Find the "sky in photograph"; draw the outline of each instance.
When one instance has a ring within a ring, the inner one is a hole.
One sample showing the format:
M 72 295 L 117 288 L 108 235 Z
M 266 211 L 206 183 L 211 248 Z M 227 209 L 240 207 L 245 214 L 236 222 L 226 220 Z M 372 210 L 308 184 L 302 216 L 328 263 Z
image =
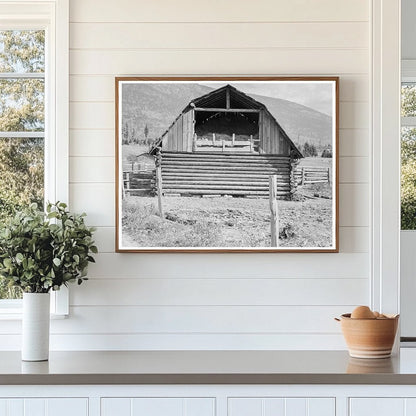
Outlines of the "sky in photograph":
M 333 84 L 328 82 L 275 82 L 251 82 L 229 82 L 231 85 L 248 94 L 254 94 L 287 100 L 303 105 L 328 115 L 332 115 L 333 93 Z M 206 82 L 199 83 L 216 89 L 225 85 L 228 83 Z

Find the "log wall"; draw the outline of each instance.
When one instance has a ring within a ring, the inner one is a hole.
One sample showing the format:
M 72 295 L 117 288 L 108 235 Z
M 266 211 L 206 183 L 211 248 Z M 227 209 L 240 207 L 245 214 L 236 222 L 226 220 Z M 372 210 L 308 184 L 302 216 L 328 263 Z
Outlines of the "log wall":
M 162 179 L 164 195 L 174 194 L 189 195 L 224 195 L 269 197 L 269 175 L 277 175 L 277 195 L 279 199 L 287 199 L 291 196 L 290 173 L 290 157 L 273 155 L 218 153 L 194 153 L 162 152 Z

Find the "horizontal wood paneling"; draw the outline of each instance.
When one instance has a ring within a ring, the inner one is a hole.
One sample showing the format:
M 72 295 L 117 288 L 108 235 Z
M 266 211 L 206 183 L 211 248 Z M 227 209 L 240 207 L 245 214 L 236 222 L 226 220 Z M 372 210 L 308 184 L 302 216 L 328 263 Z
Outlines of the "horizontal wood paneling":
M 221 24 L 215 23 L 172 23 L 168 24 L 160 23 L 150 24 L 136 23 L 107 23 L 103 24 L 85 23 L 73 23 L 70 27 L 71 32 L 70 49 L 150 49 L 189 48 L 193 49 L 204 48 L 226 49 L 241 48 L 273 48 L 277 47 L 288 48 L 296 47 L 351 48 L 368 48 L 367 22 L 331 22 L 329 23 L 239 23 L 235 24 L 225 23 Z
M 351 128 L 358 129 L 363 129 L 368 127 L 370 114 L 369 111 L 369 107 L 368 103 L 364 102 L 341 102 L 339 106 L 339 125 L 341 129 Z
M 113 226 L 115 223 L 115 194 L 114 185 L 110 183 L 93 183 L 89 184 L 78 183 L 69 185 L 69 200 L 71 208 L 74 212 L 86 212 L 88 215 L 86 219 L 87 224 L 94 226 Z
M 249 350 L 300 350 L 304 349 L 315 350 L 329 349 L 336 350 L 345 350 L 345 341 L 341 333 L 322 333 L 270 334 L 249 333 L 243 334 L 203 334 L 199 333 L 179 334 L 137 334 L 133 333 L 125 334 L 65 334 L 51 335 L 50 342 L 52 350 L 76 351 L 85 350 L 168 350 L 173 348 L 181 350 L 237 350 L 243 348 Z M 21 334 L 0 335 L 0 352 L 21 349 Z
M 103 183 L 101 182 L 115 183 L 115 161 L 113 157 L 70 157 L 70 183 L 87 182 L 96 182 Z
M 256 22 L 285 21 L 291 22 L 312 21 L 367 21 L 369 17 L 369 5 L 361 0 L 314 0 L 312 5 L 309 0 L 295 0 L 287 1 L 263 0 L 259 2 L 244 1 L 240 2 L 215 0 L 205 3 L 200 1 L 197 6 L 193 0 L 180 0 L 174 3 L 168 0 L 160 0 L 156 2 L 121 0 L 117 2 L 106 2 L 99 7 L 94 0 L 70 0 L 70 22 L 77 22 L 182 22 L 237 22 L 241 21 Z
M 124 279 L 96 279 L 92 278 L 82 287 L 76 287 L 72 290 L 70 303 L 75 306 L 90 305 L 152 305 L 173 306 L 190 305 L 257 305 L 285 305 L 289 306 L 304 305 L 353 305 L 366 303 L 368 284 L 366 279 L 339 279 L 335 277 L 331 279 L 295 279 L 291 278 L 283 279 L 224 279 L 220 278 L 170 279 L 169 277 L 161 279 L 150 278 Z M 316 287 L 320 288 L 319 293 L 311 296 Z
M 228 334 L 269 333 L 340 333 L 339 323 L 332 318 L 351 311 L 355 305 L 318 306 L 205 306 L 120 306 L 70 306 L 70 319 L 56 320 L 51 320 L 51 334 L 127 334 L 131 333 L 140 334 L 179 334 L 183 333 L 190 334 L 195 333 L 199 334 L 216 333 Z M 12 335 L 21 333 L 21 322 L 3 321 L 0 330 L 0 334 L 7 334 Z
M 197 5 L 189 0 L 148 2 L 124 0 L 96 2 L 92 0 L 71 0 L 70 55 L 70 196 L 71 210 L 88 213 L 87 223 L 98 226 L 96 238 L 100 251 L 90 269 L 90 281 L 72 290 L 70 319 L 52 322 L 51 346 L 56 349 L 271 349 L 346 348 L 339 327 L 332 317 L 351 311 L 355 304 L 367 304 L 369 297 L 369 202 L 370 198 L 369 77 L 369 0 L 308 0 L 245 2 L 215 0 Z M 139 75 L 178 75 L 194 74 L 221 75 L 340 75 L 340 254 L 149 254 L 114 254 L 114 76 Z M 13 322 L 0 326 L 0 349 L 20 346 L 20 323 Z
M 339 175 L 340 183 L 368 183 L 369 181 L 370 170 L 368 157 L 340 157 L 339 162 Z
M 369 132 L 367 128 L 361 129 L 340 129 L 339 136 L 339 150 L 340 156 L 368 156 L 369 154 L 370 147 Z
M 340 253 L 368 253 L 370 249 L 369 242 L 370 235 L 370 231 L 368 227 L 340 227 L 339 233 L 340 237 Z
M 368 51 L 364 49 L 275 49 L 269 50 L 253 49 L 215 50 L 119 50 L 70 50 L 70 74 L 127 75 L 147 75 L 158 74 L 163 75 L 182 74 L 255 75 L 277 74 L 282 75 L 332 75 L 358 73 L 365 74 L 368 68 Z
M 71 319 L 51 322 L 51 334 L 66 333 L 88 334 L 93 333 L 101 334 L 110 333 L 208 333 L 253 333 L 284 332 L 291 333 L 304 332 L 311 333 L 322 332 L 337 333 L 340 325 L 332 318 L 351 310 L 355 306 L 321 306 L 317 307 L 303 306 L 246 306 L 154 306 L 125 306 L 121 307 L 101 306 L 70 307 Z
M 70 147 L 69 152 L 72 157 L 82 156 L 105 157 L 110 157 L 114 158 L 115 154 L 115 133 L 113 129 L 109 129 L 105 130 L 70 130 Z
M 246 278 L 250 279 L 261 278 L 334 278 L 366 278 L 368 274 L 368 253 L 349 253 L 312 255 L 308 253 L 244 254 L 239 253 L 227 254 L 225 259 L 223 254 L 142 254 L 109 253 L 96 255 L 97 263 L 90 266 L 90 277 L 111 278 L 119 277 L 130 278 L 150 277 L 161 278 L 212 278 L 212 277 L 233 279 Z
M 94 239 L 98 248 L 100 253 L 114 253 L 115 249 L 115 229 L 114 225 L 109 227 L 96 227 L 96 231 L 94 233 Z
M 99 102 L 95 103 L 87 102 L 78 102 L 74 103 L 70 103 L 70 128 L 85 129 L 115 129 L 115 108 L 113 103 L 105 102 Z
M 341 184 L 339 187 L 339 222 L 340 226 L 369 226 L 369 194 L 370 190 L 368 184 Z

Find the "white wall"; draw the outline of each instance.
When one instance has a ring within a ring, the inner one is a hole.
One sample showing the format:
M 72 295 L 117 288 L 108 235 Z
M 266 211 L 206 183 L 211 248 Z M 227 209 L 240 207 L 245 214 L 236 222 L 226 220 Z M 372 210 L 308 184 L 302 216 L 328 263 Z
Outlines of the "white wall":
M 222 1 L 198 2 L 192 1 L 70 0 L 70 204 L 74 211 L 87 211 L 89 223 L 98 227 L 97 240 L 100 251 L 96 265 L 90 268 L 90 280 L 70 293 L 70 319 L 52 322 L 52 347 L 59 349 L 265 349 L 344 348 L 344 342 L 333 317 L 352 310 L 355 305 L 369 303 L 369 201 L 370 142 L 369 96 L 370 58 L 369 35 L 370 31 L 369 0 L 300 0 Z M 241 75 L 340 75 L 340 254 L 114 254 L 114 77 L 122 75 L 147 75 Z M 4 331 L 9 331 L 9 343 L 18 339 L 19 325 L 4 323 Z

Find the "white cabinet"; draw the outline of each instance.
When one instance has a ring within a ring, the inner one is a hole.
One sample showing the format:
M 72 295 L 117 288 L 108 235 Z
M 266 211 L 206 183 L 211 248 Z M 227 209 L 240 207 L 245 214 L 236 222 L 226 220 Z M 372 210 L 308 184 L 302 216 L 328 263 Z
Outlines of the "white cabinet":
M 350 398 L 350 411 L 349 416 L 412 416 L 416 415 L 416 398 Z
M 74 385 L 22 386 L 18 385 L 0 386 L 0 416 L 416 416 L 416 385 L 249 385 L 143 385 Z
M 335 398 L 228 398 L 228 416 L 335 416 Z
M 4 398 L 0 400 L 0 416 L 83 416 L 88 416 L 88 398 L 20 398 L 16 399 L 12 398 Z
M 101 398 L 101 416 L 211 416 L 215 415 L 215 398 Z

